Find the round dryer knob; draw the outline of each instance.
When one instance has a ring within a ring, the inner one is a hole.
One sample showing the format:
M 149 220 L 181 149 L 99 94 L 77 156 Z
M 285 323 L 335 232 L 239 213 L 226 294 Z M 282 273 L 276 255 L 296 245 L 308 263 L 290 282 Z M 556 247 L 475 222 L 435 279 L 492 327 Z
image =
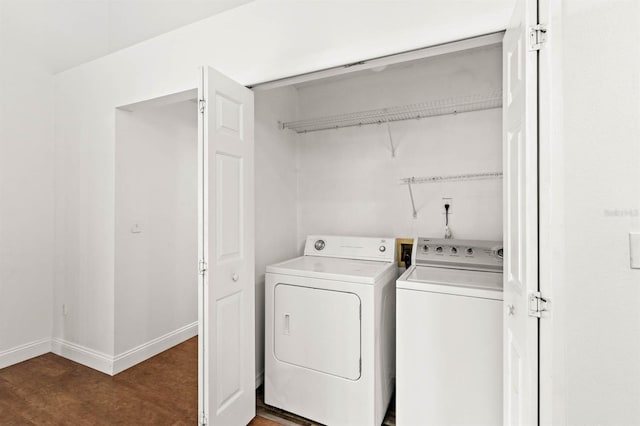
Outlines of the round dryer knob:
M 379 247 L 379 251 L 381 252 L 385 252 L 386 250 L 386 246 L 382 245 Z
M 314 245 L 315 249 L 319 251 L 324 249 L 325 247 L 325 241 L 323 240 L 317 240 Z

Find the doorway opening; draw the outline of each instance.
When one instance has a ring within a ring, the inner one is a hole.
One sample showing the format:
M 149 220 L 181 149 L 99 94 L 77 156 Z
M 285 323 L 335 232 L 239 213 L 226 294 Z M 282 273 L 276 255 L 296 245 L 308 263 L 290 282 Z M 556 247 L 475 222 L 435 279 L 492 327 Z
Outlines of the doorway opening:
M 184 399 L 180 406 L 196 417 L 198 388 L 197 372 L 198 354 L 198 219 L 198 127 L 197 90 L 191 90 L 147 101 L 116 108 L 115 161 L 115 252 L 114 375 L 170 349 L 176 378 L 182 375 L 183 379 L 174 382 L 176 398 Z
M 446 227 L 445 204 L 449 204 L 449 226 L 455 239 L 503 241 L 503 180 L 502 106 L 503 68 L 502 32 L 408 53 L 255 86 L 256 122 L 256 205 L 265 221 L 256 221 L 256 240 L 270 243 L 262 252 L 258 243 L 256 255 L 256 277 L 263 275 L 265 267 L 300 255 L 303 243 L 308 235 L 380 236 L 444 238 Z M 265 402 L 273 406 L 325 424 L 312 401 L 276 396 L 269 397 L 269 388 L 279 371 L 265 363 Z M 490 392 L 492 418 L 502 418 L 501 331 L 500 320 L 501 302 L 495 302 L 497 318 L 491 354 L 497 354 L 491 365 L 496 367 Z M 270 347 L 277 337 L 262 330 L 276 317 L 257 315 L 264 323 L 257 324 L 258 344 Z M 273 351 L 259 348 L 258 368 L 264 366 L 262 359 L 276 358 Z M 257 286 L 258 310 L 263 300 L 275 300 L 274 293 L 265 298 L 263 288 Z M 386 424 L 394 424 L 395 411 L 387 410 Z M 422 396 L 425 386 L 411 391 Z M 295 380 L 285 375 L 289 384 Z M 274 325 L 267 330 L 282 329 Z

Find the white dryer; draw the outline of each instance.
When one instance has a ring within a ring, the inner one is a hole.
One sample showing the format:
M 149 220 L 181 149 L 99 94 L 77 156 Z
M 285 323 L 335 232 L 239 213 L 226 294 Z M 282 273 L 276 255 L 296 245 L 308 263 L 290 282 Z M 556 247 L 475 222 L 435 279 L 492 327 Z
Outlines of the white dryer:
M 391 238 L 372 238 L 325 236 L 308 236 L 303 256 L 267 267 L 265 298 L 265 403 L 321 423 L 331 425 L 381 425 L 393 392 L 395 371 L 394 323 L 395 319 L 395 281 L 398 275 L 395 257 L 395 240 Z
M 396 420 L 398 426 L 432 425 L 443 426 L 493 426 L 502 424 L 502 301 L 503 273 L 502 242 L 417 238 L 413 248 L 413 265 L 397 280 L 397 353 Z

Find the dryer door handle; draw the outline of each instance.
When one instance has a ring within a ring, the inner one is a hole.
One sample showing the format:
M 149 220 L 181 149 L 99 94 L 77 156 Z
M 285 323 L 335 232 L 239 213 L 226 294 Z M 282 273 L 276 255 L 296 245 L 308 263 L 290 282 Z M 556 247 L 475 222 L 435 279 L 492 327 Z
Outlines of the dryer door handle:
M 288 335 L 290 335 L 290 319 L 291 315 L 289 313 L 285 313 L 284 316 L 284 327 L 283 334 Z

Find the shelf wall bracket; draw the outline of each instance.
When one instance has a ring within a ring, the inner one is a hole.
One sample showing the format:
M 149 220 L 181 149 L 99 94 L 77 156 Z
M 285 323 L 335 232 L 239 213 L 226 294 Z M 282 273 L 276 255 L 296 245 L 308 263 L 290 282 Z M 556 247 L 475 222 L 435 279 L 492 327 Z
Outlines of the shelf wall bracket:
M 417 218 L 417 210 L 416 210 L 414 198 L 412 190 L 412 183 L 415 183 L 415 178 L 413 177 L 408 179 L 407 180 L 407 184 L 409 192 L 412 208 L 412 214 L 414 219 Z
M 395 148 L 389 122 L 387 121 L 386 123 L 389 140 L 391 151 L 392 157 L 395 158 L 396 156 L 396 148 Z

